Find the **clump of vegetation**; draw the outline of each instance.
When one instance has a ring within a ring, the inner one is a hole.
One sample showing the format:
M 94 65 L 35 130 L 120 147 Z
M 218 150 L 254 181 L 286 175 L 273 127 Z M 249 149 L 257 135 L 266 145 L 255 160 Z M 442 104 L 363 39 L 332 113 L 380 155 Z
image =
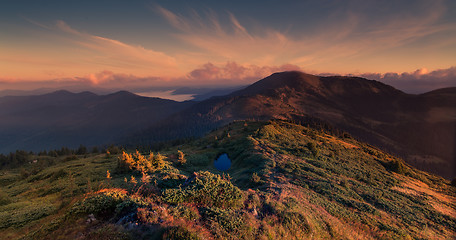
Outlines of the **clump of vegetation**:
M 166 231 L 163 236 L 163 239 L 176 240 L 197 240 L 201 239 L 196 232 L 189 231 L 189 230 L 181 226 L 175 226 L 177 227 L 172 227 L 166 230 Z
M 400 174 L 404 174 L 408 173 L 406 165 L 400 160 L 398 159 L 394 159 L 384 164 L 387 169 L 396 173 Z
M 216 174 L 211 173 L 207 171 L 202 171 L 195 173 L 184 183 L 182 187 L 177 188 L 165 189 L 163 192 L 163 198 L 166 202 L 174 204 L 189 202 L 206 206 L 225 207 L 234 207 L 240 204 L 243 196 L 242 191 L 231 183 L 228 179 Z
M 314 156 L 318 156 L 319 152 L 319 150 L 316 145 L 315 142 L 311 142 L 307 143 L 307 148 L 311 151 Z
M 178 160 L 179 164 L 184 165 L 187 161 L 183 152 L 179 150 L 178 151 Z
M 102 189 L 94 193 L 90 194 L 80 202 L 76 203 L 73 207 L 71 211 L 71 215 L 77 215 L 82 213 L 91 214 L 97 214 L 98 216 L 102 216 L 106 215 L 111 217 L 113 213 L 122 213 L 125 208 L 135 209 L 148 204 L 149 203 L 142 198 L 137 196 L 131 195 L 124 189 L 112 188 Z
M 159 153 L 155 154 L 154 155 L 151 151 L 148 157 L 143 156 L 137 149 L 136 152 L 132 154 L 129 154 L 123 151 L 121 155 L 118 159 L 117 170 L 120 172 L 127 172 L 131 170 L 135 170 L 146 173 L 149 172 L 154 172 L 161 169 L 165 166 L 165 160 L 164 162 L 165 157 Z
M 255 171 L 252 175 L 251 180 L 254 184 L 256 184 L 260 183 L 261 179 Z
M 15 227 L 16 228 L 21 227 L 31 222 L 42 218 L 55 213 L 57 207 L 47 201 L 45 202 L 37 202 L 28 202 L 12 203 L 5 205 L 0 208 L 0 229 L 11 227 Z
M 160 150 L 165 155 L 121 152 L 112 147 L 110 156 L 86 152 L 84 157 L 64 160 L 75 153 L 64 148 L 55 151 L 56 158 L 43 153 L 41 157 L 19 152 L 16 157 L 28 162 L 20 168 L 12 168 L 0 172 L 0 235 L 6 238 L 53 239 L 63 236 L 72 239 L 82 236 L 95 239 L 305 239 L 368 239 L 444 239 L 456 237 L 456 219 L 452 213 L 456 208 L 451 200 L 455 195 L 449 181 L 415 170 L 400 160 L 351 138 L 346 138 L 316 129 L 283 121 L 274 120 L 269 122 L 236 122 L 224 128 L 213 131 L 208 137 Z M 233 164 L 226 175 L 218 175 L 211 163 L 219 153 L 228 153 Z M 171 165 L 165 160 L 165 156 L 178 161 Z M 219 136 L 218 145 L 213 144 L 214 136 Z M 436 193 L 446 197 L 435 199 Z
M 241 231 L 241 229 L 244 225 L 244 221 L 241 215 L 235 211 L 231 210 L 229 210 L 213 207 L 215 208 L 205 208 L 201 211 L 203 212 L 203 217 L 213 223 L 217 224 L 224 230 L 226 234 L 235 234 Z

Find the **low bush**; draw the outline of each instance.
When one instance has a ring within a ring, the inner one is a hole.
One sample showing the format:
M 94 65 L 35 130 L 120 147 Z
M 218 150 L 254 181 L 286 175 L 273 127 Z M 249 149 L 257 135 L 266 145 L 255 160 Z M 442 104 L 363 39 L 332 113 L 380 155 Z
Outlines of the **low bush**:
M 171 240 L 197 240 L 201 239 L 196 232 L 193 232 L 181 226 L 178 226 L 174 227 L 169 227 L 163 235 L 162 239 Z
M 54 205 L 44 202 L 23 202 L 19 203 L 13 203 L 6 205 L 0 209 L 0 229 L 4 228 L 13 227 L 21 227 L 25 225 L 30 222 L 40 219 L 54 213 L 56 211 L 56 207 Z
M 70 212 L 70 215 L 81 214 L 92 214 L 105 215 L 110 217 L 116 215 L 121 216 L 126 214 L 126 209 L 131 210 L 136 210 L 136 208 L 147 205 L 148 203 L 139 197 L 127 195 L 127 191 L 123 189 L 109 188 L 111 189 L 103 189 L 99 191 L 89 195 L 84 199 L 74 205 Z
M 219 208 L 206 208 L 202 209 L 202 214 L 203 218 L 212 222 L 216 222 L 220 227 L 228 233 L 232 234 L 240 231 L 244 223 L 242 216 L 234 211 L 230 210 L 227 210 Z
M 118 159 L 117 166 L 117 172 L 127 172 L 131 170 L 136 170 L 142 172 L 154 172 L 161 169 L 165 166 L 165 160 L 164 162 L 165 157 L 159 153 L 155 154 L 151 152 L 147 158 L 140 153 L 137 149 L 136 152 L 132 154 L 129 154 L 123 151 L 122 154 Z
M 205 171 L 201 171 L 196 173 L 185 182 L 183 187 L 164 190 L 162 196 L 164 201 L 174 204 L 185 202 L 193 202 L 197 204 L 205 206 L 226 207 L 231 207 L 239 205 L 242 199 L 242 191 L 231 183 L 227 178 L 223 178 L 219 175 Z

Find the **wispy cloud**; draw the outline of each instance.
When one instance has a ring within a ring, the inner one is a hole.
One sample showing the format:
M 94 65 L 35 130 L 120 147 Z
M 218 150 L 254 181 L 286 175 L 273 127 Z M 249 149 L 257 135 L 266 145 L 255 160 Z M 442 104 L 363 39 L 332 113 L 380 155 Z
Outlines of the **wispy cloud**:
M 123 69 L 127 72 L 141 72 L 141 75 L 167 75 L 169 76 L 176 72 L 176 59 L 162 52 L 144 48 L 143 46 L 128 44 L 117 40 L 99 36 L 79 31 L 71 27 L 65 22 L 61 20 L 58 20 L 55 25 L 57 29 L 64 33 L 68 34 L 69 43 L 70 42 L 79 47 L 87 50 L 92 51 L 85 60 L 106 68 L 110 68 Z
M 299 34 L 291 36 L 286 32 L 267 27 L 247 27 L 233 14 L 228 11 L 227 16 L 220 16 L 210 10 L 200 15 L 193 9 L 189 15 L 178 14 L 159 6 L 155 8 L 169 23 L 179 31 L 177 38 L 202 50 L 215 61 L 234 61 L 244 64 L 248 63 L 258 65 L 277 65 L 288 63 L 298 65 L 304 68 L 323 68 L 329 61 L 345 61 L 347 57 L 372 56 L 376 53 L 404 45 L 424 37 L 441 32 L 456 30 L 454 24 L 441 24 L 438 20 L 444 15 L 445 7 L 439 0 L 430 5 L 425 2 L 417 2 L 415 6 L 409 6 L 420 13 L 415 15 L 404 10 L 389 13 L 384 17 L 371 16 L 364 13 L 367 7 L 375 6 L 377 4 L 363 4 L 358 1 L 350 1 L 349 8 L 338 11 L 332 16 L 326 16 L 327 21 L 318 21 L 319 29 L 309 34 L 304 30 Z M 394 3 L 386 3 L 386 9 L 395 9 Z M 228 21 L 222 21 L 223 17 L 228 17 Z

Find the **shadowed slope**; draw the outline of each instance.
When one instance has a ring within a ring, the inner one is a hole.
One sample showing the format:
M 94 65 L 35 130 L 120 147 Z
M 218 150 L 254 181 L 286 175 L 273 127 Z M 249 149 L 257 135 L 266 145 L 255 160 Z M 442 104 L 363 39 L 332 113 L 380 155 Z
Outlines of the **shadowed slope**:
M 409 162 L 424 169 L 435 172 L 447 177 L 456 176 L 454 169 L 456 159 L 455 155 L 456 121 L 456 93 L 454 88 L 439 90 L 419 95 L 406 94 L 392 87 L 376 81 L 353 77 L 320 77 L 298 72 L 284 72 L 273 74 L 244 89 L 222 97 L 215 97 L 199 103 L 146 131 L 134 140 L 145 143 L 178 137 L 196 136 L 233 120 L 250 119 L 291 119 L 302 122 L 311 119 L 318 119 L 346 131 L 363 140 L 405 157 Z
M 89 92 L 73 93 L 66 91 L 59 91 L 47 94 L 35 96 L 5 97 L 0 98 L 0 152 L 7 152 L 22 149 L 37 151 L 48 149 L 59 148 L 63 146 L 73 148 L 83 144 L 88 146 L 106 144 L 113 142 L 128 132 L 135 131 L 149 125 L 183 109 L 193 104 L 192 102 L 177 102 L 165 99 L 141 97 L 125 91 L 100 96 Z

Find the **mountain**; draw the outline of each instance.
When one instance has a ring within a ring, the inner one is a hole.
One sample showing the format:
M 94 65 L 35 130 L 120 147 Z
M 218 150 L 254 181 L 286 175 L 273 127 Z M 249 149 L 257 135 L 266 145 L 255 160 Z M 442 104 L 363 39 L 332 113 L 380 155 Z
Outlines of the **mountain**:
M 347 136 L 339 137 L 321 130 L 275 119 L 274 121 L 236 121 L 192 142 L 151 153 L 148 149 L 118 154 L 90 154 L 74 156 L 26 156 L 22 169 L 4 168 L 0 177 L 0 235 L 5 239 L 376 239 L 456 239 L 456 183 L 415 169 L 400 159 Z M 230 165 L 226 171 L 219 171 L 215 164 L 220 156 L 227 156 Z
M 179 102 L 156 98 L 141 97 L 126 91 L 122 91 L 106 95 L 99 95 L 89 92 L 72 93 L 64 90 L 42 95 L 30 96 L 10 96 L 0 97 L 0 154 L 20 149 L 38 151 L 66 147 L 75 148 L 82 144 L 89 146 L 102 145 L 117 142 L 119 138 L 127 133 L 138 130 L 192 105 L 194 102 Z
M 147 143 L 177 137 L 185 137 L 199 135 L 234 120 L 253 119 L 287 119 L 299 122 L 307 122 L 311 119 L 324 125 L 328 124 L 334 127 L 345 131 L 362 140 L 405 158 L 411 164 L 447 177 L 456 177 L 456 88 L 442 89 L 419 95 L 407 94 L 380 82 L 356 77 L 343 77 L 339 76 L 321 77 L 293 71 L 289 72 L 276 73 L 251 85 L 246 88 L 225 96 L 212 98 L 199 103 L 140 133 L 136 134 L 130 141 Z

